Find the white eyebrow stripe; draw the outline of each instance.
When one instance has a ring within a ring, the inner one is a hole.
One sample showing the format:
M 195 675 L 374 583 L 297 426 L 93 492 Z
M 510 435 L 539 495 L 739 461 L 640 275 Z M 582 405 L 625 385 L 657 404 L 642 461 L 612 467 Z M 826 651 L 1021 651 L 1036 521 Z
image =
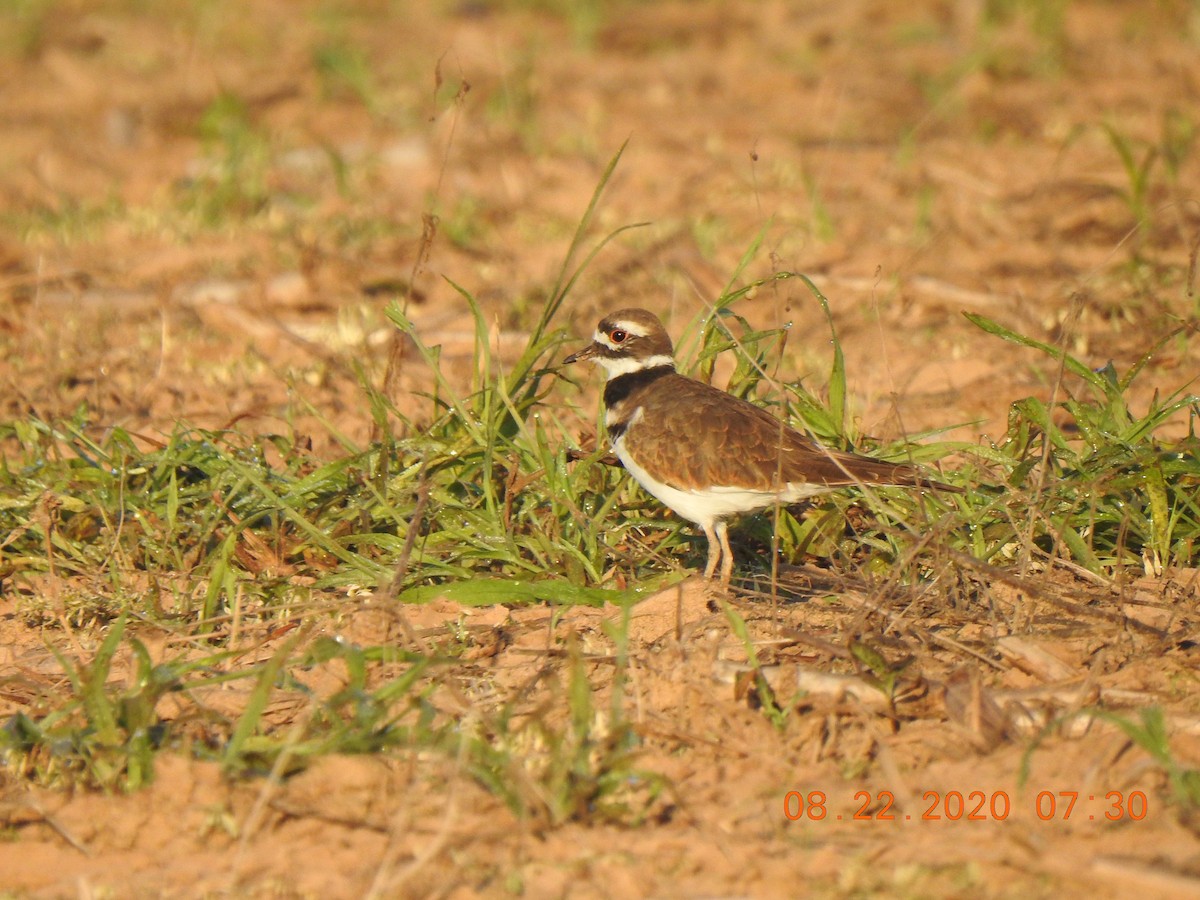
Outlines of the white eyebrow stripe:
M 613 331 L 624 331 L 628 336 L 642 338 L 646 337 L 649 333 L 639 324 L 626 321 L 617 321 L 609 324 L 609 328 L 607 332 L 599 327 L 594 333 L 594 341 L 615 351 L 619 349 L 619 345 L 610 339 L 609 333 Z
M 644 329 L 642 325 L 629 321 L 619 321 L 612 324 L 614 329 L 625 331 L 630 335 L 638 337 L 646 337 L 649 332 Z

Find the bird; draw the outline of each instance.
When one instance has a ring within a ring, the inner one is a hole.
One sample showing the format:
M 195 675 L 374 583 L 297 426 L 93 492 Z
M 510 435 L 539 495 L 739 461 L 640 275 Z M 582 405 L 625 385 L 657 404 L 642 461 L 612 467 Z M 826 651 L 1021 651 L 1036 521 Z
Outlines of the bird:
M 828 448 L 751 402 L 677 372 L 672 340 L 658 316 L 643 308 L 623 308 L 602 317 L 590 344 L 564 358 L 563 365 L 589 361 L 603 369 L 606 376 L 603 398 L 605 428 L 614 452 L 627 471 L 650 495 L 703 530 L 709 550 L 703 578 L 710 581 L 720 566 L 720 585 L 729 585 L 734 562 L 727 535 L 729 518 L 784 503 L 795 503 L 841 488 L 864 484 L 913 486 L 959 492 L 959 488 L 930 480 L 915 467 Z

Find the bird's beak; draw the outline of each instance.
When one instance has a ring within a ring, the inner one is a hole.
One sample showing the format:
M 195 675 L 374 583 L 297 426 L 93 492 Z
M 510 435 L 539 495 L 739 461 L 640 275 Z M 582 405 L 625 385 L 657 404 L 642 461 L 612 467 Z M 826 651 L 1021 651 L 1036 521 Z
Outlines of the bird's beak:
M 571 364 L 576 362 L 590 360 L 595 356 L 598 346 L 594 343 L 570 355 L 563 360 L 563 364 Z

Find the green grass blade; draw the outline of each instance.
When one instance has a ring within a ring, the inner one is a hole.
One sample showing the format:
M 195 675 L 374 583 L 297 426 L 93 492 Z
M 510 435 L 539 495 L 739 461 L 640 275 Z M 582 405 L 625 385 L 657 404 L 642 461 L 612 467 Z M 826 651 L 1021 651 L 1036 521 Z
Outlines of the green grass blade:
M 626 226 L 608 237 L 586 257 L 583 263 L 572 271 L 571 267 L 573 258 L 582 244 L 594 218 L 600 200 L 628 144 L 628 138 L 620 147 L 609 162 L 602 174 L 574 233 L 562 265 L 531 335 L 531 343 L 538 343 L 561 306 L 580 273 L 603 246 L 620 232 L 634 226 Z
M 126 624 L 126 615 L 122 614 L 113 624 L 88 668 L 83 685 L 83 702 L 89 722 L 95 731 L 97 739 L 105 745 L 113 746 L 120 743 L 120 734 L 115 707 L 107 689 L 107 680 L 115 653 L 120 644 Z
M 564 605 L 581 605 L 600 606 L 607 603 L 624 604 L 635 601 L 642 593 L 636 590 L 623 591 L 578 587 L 562 580 L 526 581 L 515 579 L 504 580 L 482 578 L 455 583 L 411 588 L 399 595 L 400 602 L 417 604 L 426 603 L 442 597 L 469 606 L 481 606 L 505 603 L 549 602 Z
M 1067 371 L 1085 380 L 1101 394 L 1106 396 L 1109 392 L 1109 387 L 1103 376 L 1099 375 L 1090 367 L 1071 356 L 1060 348 L 1015 332 L 984 316 L 973 313 L 963 312 L 964 317 L 987 333 L 991 334 L 1018 345 L 1038 350 L 1057 361 L 1061 361 Z
M 821 305 L 828 325 L 833 354 L 828 385 L 829 399 L 829 416 L 836 425 L 838 434 L 845 435 L 846 419 L 847 376 L 844 355 L 836 330 L 828 300 L 807 275 L 800 275 L 801 280 L 805 283 Z
M 236 770 L 242 766 L 241 754 L 258 730 L 280 673 L 303 635 L 297 634 L 290 638 L 270 658 L 262 668 L 255 685 L 222 755 L 222 766 L 227 771 Z

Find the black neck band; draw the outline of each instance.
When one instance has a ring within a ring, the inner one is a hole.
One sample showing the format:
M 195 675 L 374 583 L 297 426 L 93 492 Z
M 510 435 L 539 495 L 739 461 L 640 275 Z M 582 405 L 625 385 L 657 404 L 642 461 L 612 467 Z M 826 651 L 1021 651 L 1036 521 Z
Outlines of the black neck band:
M 617 405 L 625 399 L 633 392 L 652 383 L 665 376 L 675 372 L 674 366 L 669 364 L 639 370 L 619 375 L 609 380 L 606 385 L 603 396 L 603 401 L 606 408 L 610 409 Z

